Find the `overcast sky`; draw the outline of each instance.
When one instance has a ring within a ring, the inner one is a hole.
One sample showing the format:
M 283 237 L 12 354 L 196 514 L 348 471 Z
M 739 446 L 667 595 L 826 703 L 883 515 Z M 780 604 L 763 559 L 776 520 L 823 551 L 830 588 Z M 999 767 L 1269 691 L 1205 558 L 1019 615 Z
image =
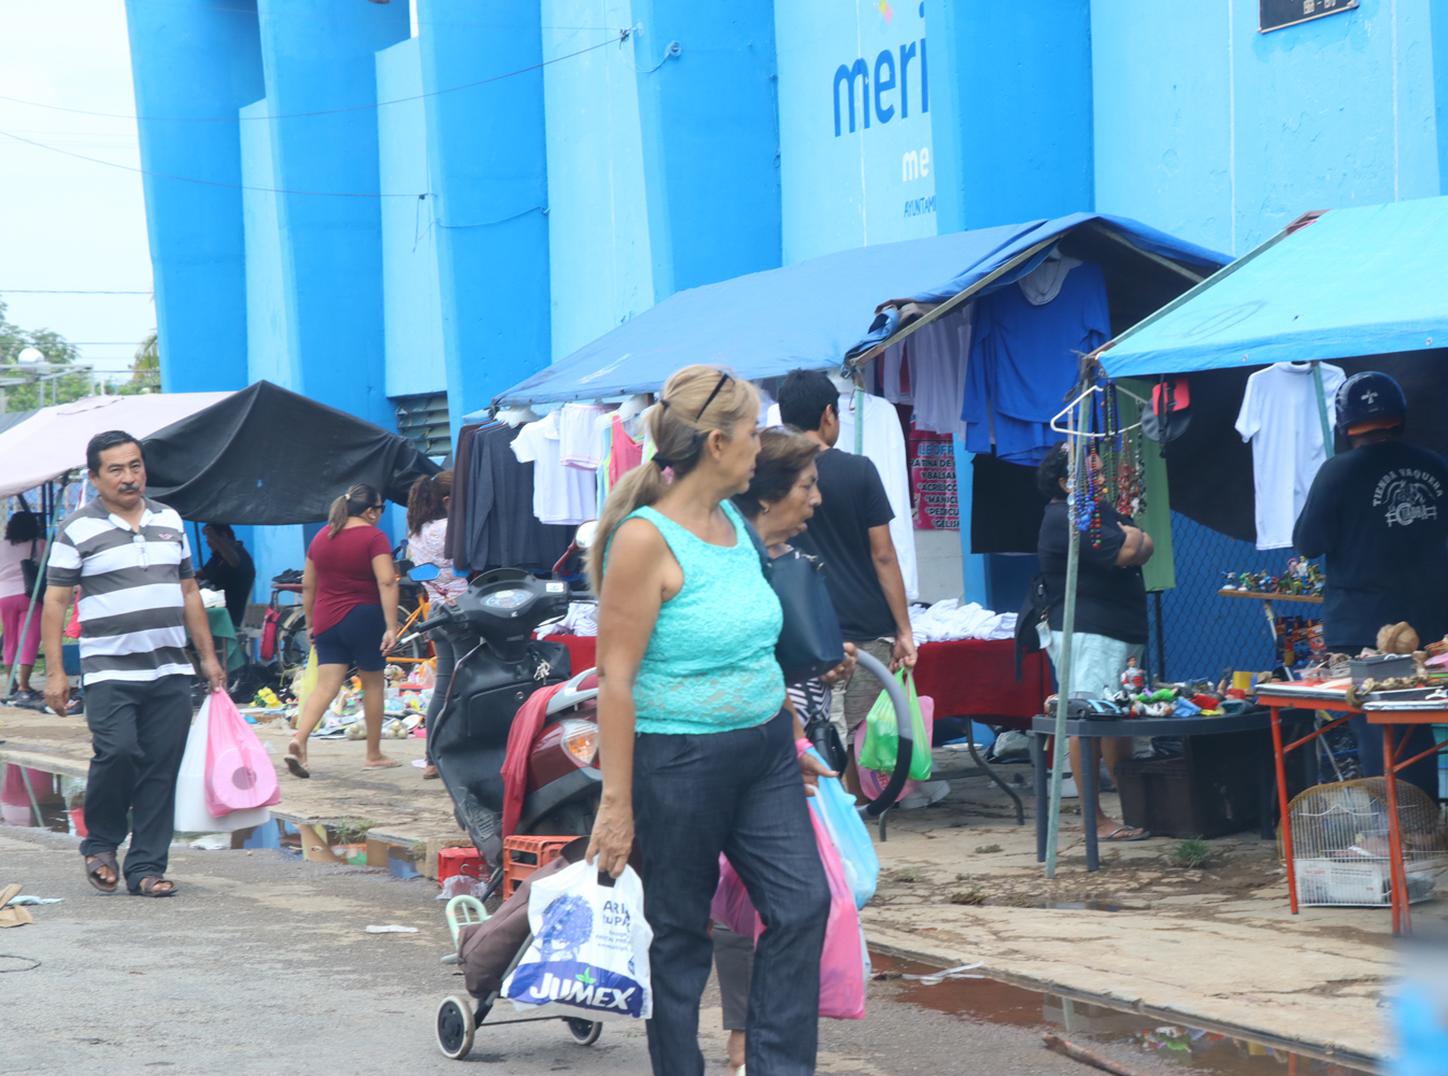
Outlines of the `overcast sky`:
M 151 296 L 21 295 L 7 289 L 145 290 L 152 288 L 141 175 L 70 158 L 0 136 L 0 298 L 9 305 L 9 319 L 25 328 L 49 328 L 82 345 L 83 359 L 100 369 L 128 369 L 135 347 L 156 324 Z M 133 116 L 135 112 L 123 0 L 0 0 L 0 95 L 58 106 Z M 76 153 L 135 166 L 140 164 L 135 121 L 76 115 L 0 100 L 0 130 Z

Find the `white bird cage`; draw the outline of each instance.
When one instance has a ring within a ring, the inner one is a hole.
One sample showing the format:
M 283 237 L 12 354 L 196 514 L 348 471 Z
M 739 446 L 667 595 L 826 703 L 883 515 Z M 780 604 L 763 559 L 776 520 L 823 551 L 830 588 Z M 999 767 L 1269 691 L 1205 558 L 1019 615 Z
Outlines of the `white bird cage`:
M 1387 906 L 1390 902 L 1391 880 L 1386 786 L 1384 778 L 1376 777 L 1314 786 L 1295 796 L 1289 807 L 1298 900 L 1304 906 Z M 1433 895 L 1439 875 L 1448 869 L 1448 836 L 1437 804 L 1417 787 L 1399 779 L 1397 783 L 1398 808 L 1409 902 L 1425 901 Z

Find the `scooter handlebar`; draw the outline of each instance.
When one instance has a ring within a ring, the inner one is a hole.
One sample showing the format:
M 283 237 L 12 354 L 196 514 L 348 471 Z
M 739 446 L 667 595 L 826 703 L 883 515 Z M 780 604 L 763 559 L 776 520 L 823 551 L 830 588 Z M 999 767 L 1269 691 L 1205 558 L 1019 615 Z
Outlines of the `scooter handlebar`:
M 896 765 L 884 790 L 863 809 L 871 817 L 878 817 L 894 805 L 909 776 L 914 744 L 911 716 L 904 690 L 886 666 L 872 655 L 862 649 L 857 654 L 858 665 L 880 681 L 895 710 L 899 742 Z

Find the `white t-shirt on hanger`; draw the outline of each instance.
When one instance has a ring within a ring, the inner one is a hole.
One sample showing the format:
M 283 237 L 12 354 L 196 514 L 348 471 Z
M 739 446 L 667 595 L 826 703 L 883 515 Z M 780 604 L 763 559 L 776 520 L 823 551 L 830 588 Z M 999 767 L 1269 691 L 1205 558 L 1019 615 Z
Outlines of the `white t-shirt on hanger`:
M 911 490 L 905 439 L 898 413 L 893 405 L 880 397 L 861 392 L 863 415 L 861 453 L 874 462 L 883 482 L 894 516 L 890 524 L 891 536 L 895 546 L 908 598 L 912 601 L 918 597 L 918 577 Z M 841 430 L 836 447 L 852 453 L 856 452 L 856 418 L 854 406 L 855 395 L 840 396 L 839 407 Z
M 601 405 L 570 403 L 564 405 L 559 413 L 559 441 L 561 462 L 566 466 L 585 468 L 591 470 L 596 469 L 602 458 L 598 453 L 600 446 L 597 434 L 597 423 L 609 410 Z
M 1257 537 L 1256 548 L 1266 550 L 1291 547 L 1293 530 L 1315 476 L 1327 457 L 1311 364 L 1277 363 L 1249 377 L 1235 429 L 1252 446 Z M 1335 423 L 1335 395 L 1346 376 L 1340 367 L 1320 364 L 1329 429 Z
M 555 410 L 540 420 L 524 426 L 512 443 L 512 450 L 521 463 L 534 463 L 534 515 L 544 524 L 577 525 L 597 517 L 596 477 L 595 472 L 562 464 L 560 444 L 560 412 Z

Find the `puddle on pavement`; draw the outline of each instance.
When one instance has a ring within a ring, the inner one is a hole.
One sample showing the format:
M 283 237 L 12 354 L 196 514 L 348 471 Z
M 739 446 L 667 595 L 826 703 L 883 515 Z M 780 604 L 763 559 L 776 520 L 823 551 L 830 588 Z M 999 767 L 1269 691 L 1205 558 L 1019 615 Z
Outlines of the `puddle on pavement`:
M 264 825 L 229 833 L 176 833 L 175 844 L 203 849 L 275 850 L 297 858 L 340 865 L 383 867 L 401 879 L 421 876 L 417 856 L 408 848 L 368 838 L 365 826 L 343 824 L 302 826 L 276 818 Z M 7 763 L 0 765 L 0 825 L 44 829 L 77 837 L 87 836 L 83 815 L 85 779 Z
M 931 983 L 902 979 L 900 975 L 931 975 L 941 969 L 872 953 L 873 973 L 895 983 L 899 1000 L 967 1020 L 1048 1031 L 1089 1050 L 1100 1044 L 1124 1045 L 1178 1064 L 1184 1072 L 1232 1076 L 1354 1076 L 1375 1071 L 1261 1043 L 1058 995 L 1023 988 L 988 978 L 946 979 Z

